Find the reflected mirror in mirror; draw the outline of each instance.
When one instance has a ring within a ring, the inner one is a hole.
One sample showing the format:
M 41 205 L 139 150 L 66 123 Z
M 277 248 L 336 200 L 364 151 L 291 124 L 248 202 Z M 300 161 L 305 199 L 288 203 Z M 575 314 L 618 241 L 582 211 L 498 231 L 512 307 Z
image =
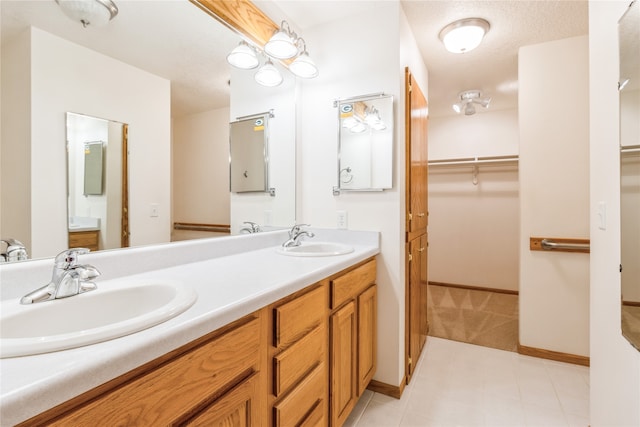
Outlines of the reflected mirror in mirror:
M 268 180 L 268 115 L 259 115 L 230 123 L 230 167 L 231 191 L 236 193 L 253 192 L 267 192 L 269 187 Z
M 630 343 L 640 350 L 640 265 L 638 261 L 640 257 L 640 119 L 640 48 L 640 3 L 634 0 L 619 23 L 620 74 L 620 132 L 621 214 L 621 267 L 622 333 Z
M 229 191 L 228 123 L 242 113 L 231 114 L 231 99 L 240 86 L 229 83 L 232 71 L 225 58 L 242 38 L 189 1 L 117 1 L 119 14 L 103 27 L 85 28 L 64 14 L 56 2 L 49 0 L 18 1 L 4 0 L 0 2 L 2 71 L 2 199 L 0 216 L 3 237 L 13 237 L 28 246 L 30 258 L 53 257 L 68 245 L 67 185 L 64 116 L 70 111 L 130 124 L 129 206 L 130 246 L 164 243 L 175 240 L 174 222 L 228 225 L 250 220 L 244 208 L 240 218 L 233 218 L 234 204 Z M 245 102 L 252 111 L 262 98 L 254 94 L 251 100 L 234 101 L 234 109 L 241 110 Z M 201 152 L 204 142 L 221 147 L 223 154 L 212 159 L 210 151 Z M 291 217 L 295 216 L 295 192 L 278 195 L 291 198 Z M 262 218 L 269 207 L 256 203 L 256 216 Z M 222 176 L 195 174 L 205 169 L 222 171 Z M 214 233 L 198 232 L 186 238 L 211 237 Z M 294 129 L 295 121 L 283 117 L 282 124 Z M 274 221 L 274 226 L 288 226 L 290 221 Z M 286 167 L 295 171 L 294 154 Z M 12 188 L 5 192 L 5 184 L 10 181 Z M 283 92 L 286 88 L 281 87 L 269 93 Z M 11 168 L 5 168 L 5 162 L 11 162 Z M 278 107 L 271 100 L 269 108 Z M 248 83 L 244 89 L 253 90 Z
M 69 247 L 86 247 L 93 251 L 119 248 L 128 246 L 127 184 L 128 176 L 126 167 L 127 161 L 127 132 L 128 128 L 126 124 L 74 113 L 67 113 L 66 119 L 67 139 L 67 178 Z
M 372 95 L 341 100 L 337 102 L 339 118 L 338 189 L 343 190 L 362 191 L 392 189 L 393 141 L 394 130 L 393 115 L 393 97 L 388 95 Z

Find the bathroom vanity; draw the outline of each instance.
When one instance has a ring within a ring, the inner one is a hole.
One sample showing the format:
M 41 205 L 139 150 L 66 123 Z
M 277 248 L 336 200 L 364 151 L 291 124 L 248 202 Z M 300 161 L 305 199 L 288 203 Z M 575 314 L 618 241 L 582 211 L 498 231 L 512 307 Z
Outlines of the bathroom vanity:
M 272 243 L 281 241 L 286 232 L 263 233 L 259 236 L 239 236 L 210 240 L 206 251 L 215 252 L 221 249 L 212 247 L 227 242 L 226 249 L 236 253 L 124 276 L 128 280 L 180 279 L 193 285 L 199 297 L 193 306 L 173 319 L 134 334 L 88 346 L 39 355 L 2 359 L 2 425 L 126 425 L 274 425 L 341 426 L 375 373 L 376 360 L 376 255 L 379 251 L 378 233 L 328 231 L 324 239 L 322 230 L 316 232 L 317 239 L 336 241 L 353 246 L 354 252 L 338 256 L 302 257 L 281 255 Z M 204 241 L 183 242 L 184 250 L 202 252 Z M 100 268 L 100 254 L 93 254 L 92 264 Z M 108 274 L 108 267 L 101 267 L 104 276 Z M 109 287 L 109 280 L 97 285 Z M 109 265 L 117 260 L 102 260 Z M 25 399 L 35 405 L 24 405 Z

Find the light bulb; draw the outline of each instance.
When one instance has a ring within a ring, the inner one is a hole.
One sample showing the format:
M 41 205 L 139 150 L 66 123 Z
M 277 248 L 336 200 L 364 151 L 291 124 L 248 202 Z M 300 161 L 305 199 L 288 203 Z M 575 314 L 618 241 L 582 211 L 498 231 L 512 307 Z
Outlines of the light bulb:
M 256 82 L 264 86 L 271 87 L 277 86 L 282 83 L 283 77 L 271 61 L 269 58 L 266 63 L 257 71 L 254 77 Z

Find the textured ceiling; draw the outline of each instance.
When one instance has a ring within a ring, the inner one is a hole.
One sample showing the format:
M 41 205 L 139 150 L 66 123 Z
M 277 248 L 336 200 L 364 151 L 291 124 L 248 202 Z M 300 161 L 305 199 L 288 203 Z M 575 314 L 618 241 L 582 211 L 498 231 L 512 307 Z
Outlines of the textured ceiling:
M 492 98 L 491 109 L 517 108 L 517 61 L 518 49 L 523 46 L 588 34 L 588 7 L 586 1 L 547 1 L 543 0 L 529 1 L 415 1 L 407 0 L 402 3 L 429 72 L 429 90 L 430 114 L 436 116 L 451 113 L 451 105 L 457 98 L 459 92 L 469 89 L 479 89 Z M 439 31 L 450 22 L 469 17 L 480 17 L 489 21 L 491 28 L 478 48 L 466 54 L 453 54 L 446 51 L 438 38 Z
M 450 106 L 456 101 L 459 92 L 470 89 L 479 89 L 492 98 L 491 109 L 515 108 L 517 104 L 517 56 L 519 47 L 559 39 L 588 34 L 588 1 L 566 0 L 513 0 L 509 1 L 471 0 L 464 1 L 436 0 L 400 0 L 429 72 L 429 94 L 430 112 L 431 116 L 455 114 Z M 365 7 L 374 7 L 377 2 L 355 1 L 333 1 L 279 0 L 275 4 L 302 30 L 327 22 L 338 17 L 356 16 Z M 445 50 L 438 37 L 440 30 L 448 24 L 456 20 L 471 17 L 480 17 L 490 22 L 491 28 L 480 47 L 473 51 L 462 55 L 451 54 Z
M 0 0 L 1 36 L 4 43 L 29 24 L 171 80 L 172 84 L 172 109 L 175 116 L 229 105 L 228 89 L 229 69 L 224 57 L 237 44 L 238 37 L 186 0 L 116 0 L 121 13 L 105 28 L 84 28 L 65 17 L 53 0 Z M 430 1 L 402 0 L 402 4 L 414 33 L 430 74 L 429 83 L 430 115 L 451 114 L 451 105 L 461 90 L 480 89 L 493 98 L 491 109 L 511 108 L 517 105 L 517 53 L 520 46 L 580 35 L 587 34 L 588 17 L 587 2 L 570 0 L 464 1 Z M 256 4 L 273 17 L 284 15 L 298 31 L 341 17 L 354 16 L 364 7 L 375 7 L 376 1 L 360 0 L 345 1 L 317 0 L 256 0 Z M 478 49 L 462 56 L 447 53 L 438 39 L 438 32 L 448 23 L 464 17 L 483 17 L 491 23 L 491 29 Z
M 107 26 L 99 28 L 84 28 L 64 15 L 54 0 L 0 0 L 1 35 L 3 44 L 30 25 L 34 26 L 162 77 L 171 80 L 172 112 L 174 116 L 204 111 L 229 105 L 229 88 L 227 83 L 230 76 L 230 70 L 225 58 L 227 53 L 236 46 L 240 38 L 229 30 L 186 0 L 115 0 L 120 12 Z

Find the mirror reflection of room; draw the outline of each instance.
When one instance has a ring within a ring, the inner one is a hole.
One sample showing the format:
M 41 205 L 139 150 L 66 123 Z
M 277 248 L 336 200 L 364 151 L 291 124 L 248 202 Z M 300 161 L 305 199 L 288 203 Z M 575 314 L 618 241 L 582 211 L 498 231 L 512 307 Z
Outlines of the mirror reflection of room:
M 67 127 L 68 215 L 69 247 L 86 247 L 92 250 L 112 249 L 127 246 L 122 244 L 122 225 L 123 207 L 127 205 L 123 200 L 123 157 L 127 155 L 123 151 L 126 125 L 121 123 L 74 113 L 67 113 Z
M 376 95 L 341 100 L 337 103 L 339 118 L 339 190 L 377 190 L 388 189 L 392 187 L 393 136 L 394 131 L 393 120 L 393 96 Z
M 295 179 L 287 176 L 277 196 L 232 198 L 229 189 L 229 122 L 240 116 L 277 108 L 279 102 L 290 104 L 294 96 L 293 79 L 285 75 L 283 84 L 274 88 L 259 88 L 252 74 L 237 77 L 225 57 L 238 45 L 241 37 L 187 1 L 153 2 L 119 1 L 117 18 L 105 26 L 84 26 L 69 19 L 54 0 L 36 1 L 1 1 L 0 8 L 2 39 L 2 123 L 3 135 L 2 158 L 11 160 L 15 182 L 10 192 L 3 192 L 1 210 L 3 237 L 10 237 L 23 243 L 31 259 L 54 256 L 69 245 L 69 224 L 65 140 L 67 111 L 129 124 L 129 182 L 127 187 L 129 246 L 149 245 L 187 239 L 215 237 L 238 233 L 246 220 L 278 227 L 289 227 L 295 216 Z M 295 121 L 291 107 L 282 108 L 272 130 L 283 147 L 273 150 L 271 161 L 282 171 L 295 172 Z M 138 23 L 143 21 L 151 37 L 141 40 Z M 99 248 L 121 247 L 109 243 L 101 230 Z M 21 141 L 25 144 L 4 144 L 5 141 Z M 34 170 L 47 170 L 47 174 L 36 174 Z M 29 102 L 42 107 L 31 110 Z M 103 184 L 110 187 L 110 177 Z M 85 212 L 73 217 L 87 217 Z M 231 105 L 232 91 L 236 101 Z M 174 25 L 186 21 L 190 25 Z
M 620 112 L 620 203 L 621 251 L 621 315 L 622 335 L 640 351 L 640 262 L 640 199 L 640 27 L 640 3 L 636 1 L 631 4 L 618 25 L 620 57 L 619 98 Z

